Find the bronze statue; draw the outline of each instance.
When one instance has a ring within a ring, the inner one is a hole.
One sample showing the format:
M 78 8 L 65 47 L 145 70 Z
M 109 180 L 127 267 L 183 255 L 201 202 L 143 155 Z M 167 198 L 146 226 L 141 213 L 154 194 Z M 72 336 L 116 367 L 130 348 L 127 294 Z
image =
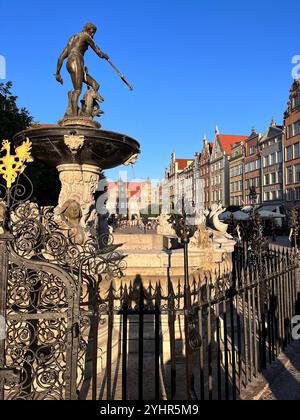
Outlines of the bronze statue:
M 85 83 L 88 87 L 93 89 L 93 91 L 98 92 L 99 84 L 88 74 L 88 70 L 85 66 L 84 61 L 84 55 L 90 46 L 100 58 L 108 60 L 109 59 L 108 55 L 102 52 L 96 45 L 93 39 L 97 29 L 95 25 L 91 23 L 84 26 L 83 31 L 71 37 L 67 45 L 59 57 L 57 65 L 56 80 L 63 85 L 63 80 L 60 73 L 64 60 L 68 58 L 67 65 L 67 69 L 70 74 L 72 81 L 74 90 L 69 93 L 69 104 L 66 115 L 69 116 L 78 116 L 78 101 L 82 91 L 83 83 Z
M 108 55 L 101 51 L 101 50 L 95 43 L 93 38 L 98 28 L 93 23 L 89 23 L 84 26 L 83 31 L 75 35 L 70 38 L 67 45 L 61 54 L 58 60 L 55 78 L 59 83 L 63 84 L 63 80 L 60 73 L 64 60 L 67 59 L 67 69 L 70 74 L 74 90 L 69 92 L 69 102 L 66 114 L 66 117 L 88 117 L 92 119 L 95 116 L 99 116 L 102 112 L 99 107 L 98 102 L 103 102 L 103 98 L 99 95 L 98 91 L 100 86 L 97 81 L 90 76 L 84 62 L 84 55 L 90 46 L 99 57 L 108 61 L 111 66 L 115 69 L 118 74 L 131 90 L 133 89 L 124 77 L 109 59 Z M 79 98 L 82 92 L 83 83 L 85 83 L 88 89 L 82 101 L 82 109 L 79 111 L 78 104 Z

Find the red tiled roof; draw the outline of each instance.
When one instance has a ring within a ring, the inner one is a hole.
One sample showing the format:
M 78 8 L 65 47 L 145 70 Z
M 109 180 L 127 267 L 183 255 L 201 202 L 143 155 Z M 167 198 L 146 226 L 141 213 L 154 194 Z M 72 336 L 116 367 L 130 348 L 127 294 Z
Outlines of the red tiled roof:
M 193 159 L 176 159 L 176 161 L 175 161 L 178 165 L 178 170 L 184 170 L 188 165 L 190 163 L 194 161 Z
M 248 137 L 249 136 L 233 135 L 229 135 L 219 134 L 217 137 L 221 144 L 223 149 L 227 155 L 231 155 L 232 153 L 231 147 L 235 144 L 239 142 L 245 142 L 245 141 Z
M 131 198 L 136 195 L 140 193 L 142 188 L 145 183 L 146 182 L 127 182 L 123 183 L 122 181 L 122 185 L 125 185 L 126 191 L 126 196 L 127 198 Z M 119 182 L 109 182 L 108 185 L 108 192 L 115 189 L 119 188 Z

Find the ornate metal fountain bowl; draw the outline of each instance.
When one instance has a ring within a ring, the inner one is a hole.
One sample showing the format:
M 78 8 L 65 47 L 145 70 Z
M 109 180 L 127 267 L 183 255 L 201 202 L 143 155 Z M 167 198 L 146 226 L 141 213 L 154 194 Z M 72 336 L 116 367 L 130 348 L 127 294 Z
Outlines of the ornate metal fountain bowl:
M 32 153 L 35 158 L 42 161 L 47 161 L 50 165 L 55 166 L 66 164 L 71 164 L 90 165 L 97 166 L 104 170 L 113 168 L 127 163 L 140 153 L 140 144 L 132 138 L 119 133 L 107 131 L 100 129 L 85 127 L 80 125 L 68 126 L 45 126 L 41 125 L 18 133 L 14 138 L 15 145 L 19 145 L 28 137 L 32 143 Z

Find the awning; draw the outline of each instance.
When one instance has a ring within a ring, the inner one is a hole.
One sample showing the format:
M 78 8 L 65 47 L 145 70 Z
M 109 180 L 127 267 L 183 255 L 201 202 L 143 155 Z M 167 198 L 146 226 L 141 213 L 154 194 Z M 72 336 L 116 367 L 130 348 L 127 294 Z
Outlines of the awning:
M 278 205 L 274 205 L 262 206 L 260 209 L 260 211 L 264 211 L 277 212 L 275 211 L 280 210 L 280 205 L 276 204 Z
M 261 209 L 258 212 L 261 218 L 267 219 L 278 218 L 285 218 L 286 216 L 282 214 L 274 212 Z

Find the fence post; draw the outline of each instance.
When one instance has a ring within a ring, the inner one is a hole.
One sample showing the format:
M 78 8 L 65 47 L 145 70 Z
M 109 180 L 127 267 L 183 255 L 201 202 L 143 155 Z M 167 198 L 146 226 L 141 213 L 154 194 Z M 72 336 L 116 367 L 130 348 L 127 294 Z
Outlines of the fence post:
M 299 254 L 296 256 L 297 260 L 297 266 L 295 270 L 296 280 L 296 315 L 300 315 L 300 256 Z
M 13 236 L 8 233 L 4 233 L 0 235 L 0 314 L 5 320 L 6 316 L 6 306 L 8 274 L 9 254 L 8 247 L 8 243 L 13 240 Z M 4 370 L 5 364 L 5 338 L 2 340 L 0 336 L 0 371 Z M 0 400 L 4 400 L 4 378 L 0 377 Z

